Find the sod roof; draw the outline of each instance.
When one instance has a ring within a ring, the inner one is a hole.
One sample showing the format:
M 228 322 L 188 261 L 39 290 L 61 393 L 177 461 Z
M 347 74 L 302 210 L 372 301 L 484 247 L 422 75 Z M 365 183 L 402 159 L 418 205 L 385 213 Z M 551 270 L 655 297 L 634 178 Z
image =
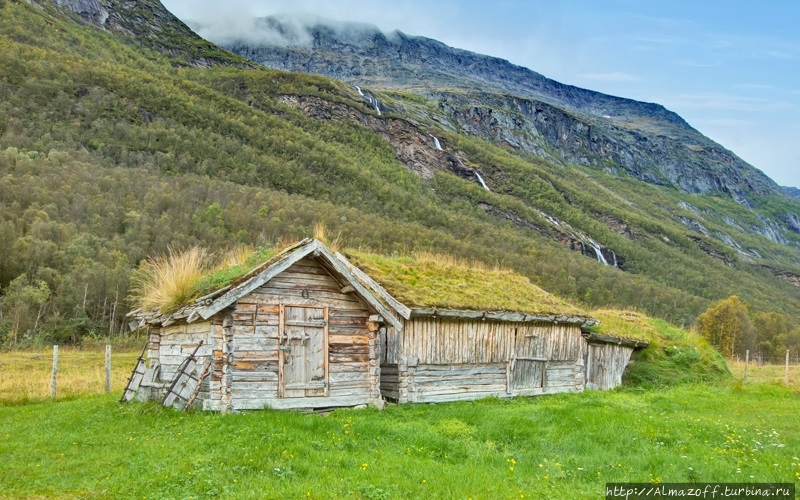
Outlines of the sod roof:
M 406 306 L 413 307 L 459 309 L 479 311 L 504 311 L 537 314 L 576 315 L 589 316 L 585 312 L 561 298 L 547 292 L 531 283 L 529 279 L 513 271 L 487 267 L 479 263 L 467 263 L 443 256 L 420 254 L 412 256 L 387 256 L 351 250 L 344 252 L 347 258 Z

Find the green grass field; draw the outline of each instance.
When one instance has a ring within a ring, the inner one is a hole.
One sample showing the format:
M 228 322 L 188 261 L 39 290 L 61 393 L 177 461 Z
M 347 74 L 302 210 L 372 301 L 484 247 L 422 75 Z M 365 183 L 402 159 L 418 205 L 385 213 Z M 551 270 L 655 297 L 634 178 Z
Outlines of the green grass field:
M 776 385 L 732 383 L 726 386 L 686 385 L 654 390 L 631 389 L 527 398 L 428 405 L 391 406 L 384 410 L 339 410 L 326 415 L 263 411 L 240 414 L 182 413 L 148 404 L 115 402 L 119 395 L 82 397 L 78 399 L 0 407 L 0 498 L 349 498 L 601 498 L 605 482 L 624 481 L 651 482 L 800 481 L 800 433 L 796 432 L 800 401 L 797 390 Z

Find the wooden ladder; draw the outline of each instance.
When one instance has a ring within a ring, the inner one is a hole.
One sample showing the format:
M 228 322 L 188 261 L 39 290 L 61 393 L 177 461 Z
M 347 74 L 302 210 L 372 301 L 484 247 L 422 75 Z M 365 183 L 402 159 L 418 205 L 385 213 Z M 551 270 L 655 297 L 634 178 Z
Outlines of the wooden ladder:
M 207 377 L 210 372 L 211 360 L 207 360 L 200 371 L 198 372 L 198 362 L 197 353 L 204 343 L 202 340 L 194 350 L 181 364 L 174 377 L 162 401 L 163 406 L 186 409 L 196 398 L 199 393 L 202 381 Z
M 134 398 L 141 385 L 146 369 L 145 353 L 147 349 L 149 342 L 146 342 L 144 348 L 137 361 L 137 363 L 127 383 L 120 401 L 122 403 L 129 401 Z

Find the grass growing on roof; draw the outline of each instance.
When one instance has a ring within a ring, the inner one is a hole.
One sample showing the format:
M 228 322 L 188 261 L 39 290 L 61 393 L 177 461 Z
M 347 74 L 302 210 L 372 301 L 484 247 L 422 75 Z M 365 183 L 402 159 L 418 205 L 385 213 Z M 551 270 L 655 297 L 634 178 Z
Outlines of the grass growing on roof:
M 698 334 L 683 329 L 661 320 L 631 310 L 594 310 L 591 315 L 600 320 L 600 324 L 592 329 L 605 334 L 647 341 L 651 344 L 647 348 L 635 352 L 632 357 L 632 362 L 625 370 L 623 382 L 629 385 L 651 386 L 703 381 L 719 381 L 730 378 L 731 373 L 726 362 L 720 353 Z
M 154 257 L 145 262 L 132 276 L 133 285 L 131 296 L 132 302 L 144 310 L 158 309 L 163 313 L 170 313 L 197 298 L 230 284 L 276 254 L 275 248 L 264 248 L 254 249 L 250 247 L 238 246 L 224 252 L 216 258 L 215 264 L 206 249 L 194 247 L 182 252 L 170 249 L 167 256 Z
M 510 270 L 488 267 L 480 262 L 465 262 L 452 257 L 426 253 L 417 253 L 412 256 L 391 257 L 356 251 L 349 251 L 345 254 L 353 263 L 386 288 L 388 292 L 404 304 L 414 307 L 434 307 L 471 310 L 512 311 L 545 314 L 582 314 L 586 313 L 562 299 L 532 284 L 528 278 Z

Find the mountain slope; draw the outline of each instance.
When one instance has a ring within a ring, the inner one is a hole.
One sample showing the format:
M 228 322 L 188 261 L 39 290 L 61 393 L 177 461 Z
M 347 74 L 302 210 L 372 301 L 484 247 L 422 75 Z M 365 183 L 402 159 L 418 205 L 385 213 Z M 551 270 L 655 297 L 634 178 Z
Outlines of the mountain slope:
M 751 207 L 754 197 L 780 193 L 778 186 L 765 175 L 695 130 L 676 114 L 657 104 L 639 102 L 562 84 L 504 60 L 453 48 L 432 39 L 407 35 L 397 31 L 386 34 L 372 26 L 319 20 L 308 23 L 289 18 L 268 17 L 256 20 L 246 39 L 228 36 L 220 40 L 232 51 L 267 67 L 319 74 L 344 80 L 363 87 L 410 90 L 432 98 L 442 113 L 440 118 L 453 128 L 506 144 L 516 149 L 539 155 L 549 151 L 563 161 L 620 171 L 647 182 L 677 187 L 689 193 L 721 193 Z
M 800 308 L 800 290 L 789 279 L 800 271 L 797 235 L 775 226 L 773 237 L 787 240 L 781 245 L 756 232 L 767 224 L 762 219 L 795 207 L 786 198 L 763 197 L 765 208 L 750 209 L 726 197 L 691 194 L 590 168 L 536 156 L 440 125 L 430 99 L 406 92 L 361 92 L 344 83 L 317 76 L 221 65 L 200 68 L 191 64 L 192 41 L 175 55 L 152 49 L 166 44 L 95 26 L 51 4 L 4 3 L 0 28 L 0 209 L 0 335 L 7 339 L 47 335 L 47 339 L 64 340 L 123 326 L 129 275 L 143 257 L 197 244 L 220 251 L 235 244 L 270 245 L 283 238 L 307 237 L 316 221 L 350 245 L 387 253 L 427 250 L 514 268 L 543 288 L 588 306 L 636 307 L 677 323 L 689 324 L 713 300 L 737 293 L 757 310 L 789 314 Z M 380 115 L 367 97 L 380 99 Z M 718 233 L 740 247 L 726 247 Z

